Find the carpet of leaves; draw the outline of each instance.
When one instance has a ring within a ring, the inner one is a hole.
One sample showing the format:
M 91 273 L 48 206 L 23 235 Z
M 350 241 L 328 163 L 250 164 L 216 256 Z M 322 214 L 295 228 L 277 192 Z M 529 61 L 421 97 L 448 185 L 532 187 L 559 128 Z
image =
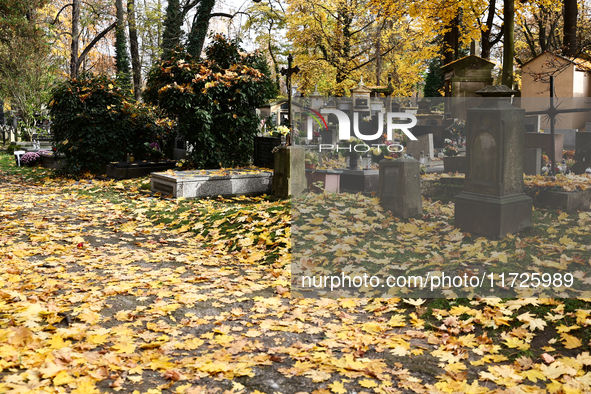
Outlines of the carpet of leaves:
M 147 179 L 121 182 L 50 178 L 44 169 L 15 169 L 7 159 L 0 158 L 0 370 L 0 392 L 15 393 L 253 393 L 466 393 L 515 392 L 583 393 L 591 391 L 591 357 L 589 353 L 591 306 L 586 299 L 486 299 L 424 300 L 393 298 L 303 299 L 290 296 L 290 208 L 288 202 L 265 197 L 203 200 L 172 200 L 145 191 Z M 433 202 L 426 209 L 445 209 Z M 426 240 L 421 235 L 414 237 L 418 244 Z

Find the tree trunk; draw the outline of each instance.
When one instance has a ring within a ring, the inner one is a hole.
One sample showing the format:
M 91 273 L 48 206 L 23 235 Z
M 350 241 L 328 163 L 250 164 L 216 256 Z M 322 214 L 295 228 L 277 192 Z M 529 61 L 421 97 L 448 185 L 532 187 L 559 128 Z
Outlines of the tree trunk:
M 79 60 L 78 56 L 79 46 L 79 33 L 80 11 L 80 0 L 73 0 L 72 13 L 71 46 L 70 74 L 71 79 L 75 79 L 78 78 Z
M 130 47 L 132 65 L 133 83 L 135 99 L 139 101 L 141 97 L 141 65 L 139 53 L 139 49 L 135 13 L 135 0 L 127 0 L 128 18 L 128 23 Z
M 459 51 L 459 18 L 457 15 L 450 23 L 452 24 L 449 26 L 450 30 L 444 34 L 444 63 L 447 64 L 452 62 L 458 59 Z
M 182 33 L 181 27 L 183 22 L 181 12 L 179 0 L 169 0 L 166 9 L 166 16 L 164 22 L 164 28 L 161 45 L 162 51 L 162 59 L 167 60 L 171 58 L 172 53 L 176 47 L 180 45 L 180 40 Z
M 513 87 L 513 74 L 514 52 L 514 0 L 504 0 L 504 32 L 503 55 L 502 83 L 512 89 Z
M 563 35 L 563 54 L 566 56 L 576 56 L 577 52 L 577 17 L 578 15 L 577 0 L 564 0 L 563 5 L 563 16 L 564 20 Z
M 188 38 L 187 50 L 190 55 L 196 58 L 199 58 L 204 45 L 207 34 L 211 12 L 215 4 L 215 0 L 201 0 L 195 14 Z

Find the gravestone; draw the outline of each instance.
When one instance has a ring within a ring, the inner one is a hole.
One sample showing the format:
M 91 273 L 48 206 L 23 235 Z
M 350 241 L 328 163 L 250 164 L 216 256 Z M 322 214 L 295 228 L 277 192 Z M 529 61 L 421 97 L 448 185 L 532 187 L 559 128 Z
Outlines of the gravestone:
M 586 122 L 585 129 L 586 132 L 591 132 L 591 122 Z
M 272 190 L 273 194 L 281 198 L 286 198 L 290 196 L 296 197 L 301 195 L 307 187 L 307 182 L 305 168 L 305 149 L 300 146 L 281 146 L 274 152 L 274 166 Z
M 524 156 L 523 160 L 524 168 L 524 174 L 529 175 L 540 175 L 542 166 L 542 152 L 541 148 L 524 148 Z
M 537 133 L 540 131 L 541 119 L 541 115 L 530 115 L 525 117 L 525 131 L 528 132 L 533 132 Z
M 379 177 L 379 170 L 355 170 L 347 169 L 341 171 L 340 178 L 340 191 L 348 193 L 361 193 L 365 195 L 370 195 L 378 191 Z
M 532 225 L 532 199 L 524 193 L 523 171 L 524 127 L 525 110 L 513 107 L 507 99 L 486 99 L 479 107 L 468 110 L 466 130 L 467 134 L 467 168 L 463 192 L 456 197 L 455 206 L 455 226 L 466 232 L 494 238 L 503 238 L 509 233 L 515 233 Z
M 585 173 L 586 168 L 591 167 L 591 129 L 587 132 L 578 132 L 576 135 L 575 154 L 574 158 L 576 162 L 573 168 L 573 172 L 576 174 L 581 174 Z
M 258 136 L 254 138 L 254 155 L 253 164 L 258 167 L 274 168 L 274 158 L 273 149 L 277 146 L 281 145 L 281 138 L 277 137 L 258 137 Z
M 552 148 L 552 140 L 550 134 L 538 133 L 525 133 L 525 148 L 541 148 L 543 153 L 550 157 L 550 155 Z M 561 163 L 563 156 L 563 144 L 564 134 L 555 134 L 555 155 L 557 163 Z
M 396 216 L 404 219 L 422 214 L 422 199 L 420 185 L 420 165 L 418 161 L 414 159 L 409 159 L 389 160 L 385 159 L 380 162 L 379 171 L 379 189 L 378 193 L 381 205 L 385 210 L 389 210 Z
M 417 136 L 417 141 L 413 141 L 409 139 L 406 146 L 406 154 L 412 154 L 413 158 L 414 158 L 420 161 L 421 156 L 421 152 L 423 152 L 424 162 L 420 164 L 430 165 L 432 160 L 435 158 L 434 153 L 433 134 L 429 133 L 421 136 Z
M 563 134 L 563 150 L 570 150 L 575 149 L 576 145 L 576 139 L 577 129 L 555 129 L 555 134 Z M 550 134 L 552 130 L 548 129 L 544 129 L 544 134 Z

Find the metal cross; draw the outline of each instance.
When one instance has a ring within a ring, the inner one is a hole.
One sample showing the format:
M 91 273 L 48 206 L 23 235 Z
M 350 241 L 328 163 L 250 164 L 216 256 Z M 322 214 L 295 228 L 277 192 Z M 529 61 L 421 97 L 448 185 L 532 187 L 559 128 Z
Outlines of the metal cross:
M 554 76 L 550 76 L 550 104 L 549 109 L 545 110 L 526 112 L 525 115 L 546 115 L 550 118 L 551 136 L 551 147 L 552 147 L 549 158 L 551 163 L 550 171 L 549 175 L 554 175 L 555 170 L 556 166 L 555 147 L 555 128 L 556 116 L 563 113 L 586 112 L 591 111 L 591 108 L 583 108 L 563 109 L 559 109 L 554 103 Z
M 288 68 L 283 67 L 281 70 L 281 75 L 286 76 L 286 82 L 288 94 L 288 124 L 290 131 L 293 129 L 292 120 L 292 82 L 291 78 L 293 74 L 297 74 L 300 70 L 298 66 L 292 67 L 293 56 L 290 53 L 288 56 Z M 291 143 L 291 137 L 289 140 L 289 146 Z

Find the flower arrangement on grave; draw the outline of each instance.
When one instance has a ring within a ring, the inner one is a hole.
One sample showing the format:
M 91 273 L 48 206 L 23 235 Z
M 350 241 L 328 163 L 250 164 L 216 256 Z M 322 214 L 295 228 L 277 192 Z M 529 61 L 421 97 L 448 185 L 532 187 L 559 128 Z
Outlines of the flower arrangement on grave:
M 162 151 L 158 142 L 154 142 L 150 143 L 146 142 L 145 145 L 147 147 L 147 151 L 150 158 L 150 159 L 155 160 L 159 160 L 165 155 Z
M 20 157 L 20 162 L 28 166 L 33 166 L 39 162 L 40 158 L 39 154 L 35 152 L 28 152 L 26 153 Z
M 283 126 L 278 126 L 273 133 L 279 136 L 286 136 L 290 134 L 290 129 L 286 126 L 285 126 L 281 125 Z
M 348 157 L 352 155 L 352 154 L 356 154 L 359 155 L 364 153 L 368 150 L 364 148 L 359 151 L 359 152 L 355 150 L 355 147 L 359 145 L 367 145 L 364 141 L 355 137 L 351 137 L 350 139 L 346 141 L 341 144 L 339 144 L 339 153 L 341 153 L 344 157 Z M 351 148 L 350 152 L 349 150 L 349 145 Z M 340 149 L 343 148 L 345 149 Z
M 563 156 L 567 158 L 568 159 L 573 159 L 575 155 L 575 150 L 565 150 Z
M 448 139 L 445 139 L 444 155 L 449 157 L 453 157 L 459 155 L 459 151 L 457 146 L 456 143 Z
M 465 121 L 463 120 L 457 120 L 445 129 L 452 134 L 452 138 L 455 140 L 464 139 L 466 135 L 466 128 Z

